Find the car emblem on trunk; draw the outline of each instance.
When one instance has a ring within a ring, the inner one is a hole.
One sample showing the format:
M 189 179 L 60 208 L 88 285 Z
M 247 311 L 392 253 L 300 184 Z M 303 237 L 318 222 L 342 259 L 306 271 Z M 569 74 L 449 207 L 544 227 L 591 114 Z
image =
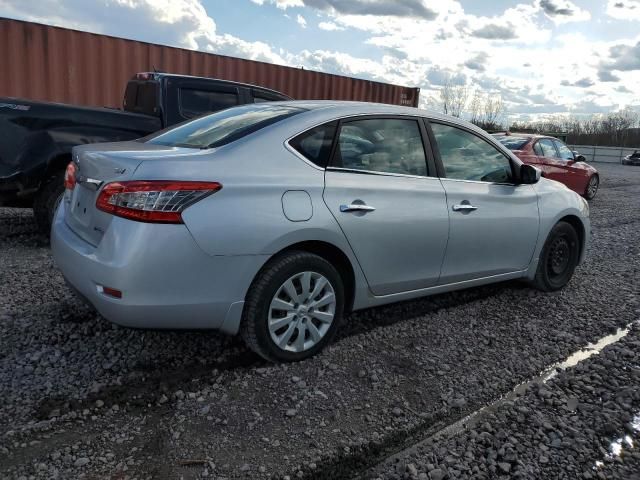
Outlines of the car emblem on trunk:
M 114 168 L 114 172 L 117 174 L 121 174 L 125 173 L 126 169 L 127 168 L 116 168 L 118 167 Z

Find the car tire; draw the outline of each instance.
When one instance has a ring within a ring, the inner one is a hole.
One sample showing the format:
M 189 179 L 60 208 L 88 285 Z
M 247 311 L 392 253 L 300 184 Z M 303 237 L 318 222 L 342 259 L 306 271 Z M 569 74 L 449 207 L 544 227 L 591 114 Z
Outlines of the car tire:
M 246 298 L 241 323 L 241 335 L 249 348 L 267 360 L 274 362 L 295 362 L 311 357 L 320 351 L 330 342 L 342 320 L 344 305 L 344 286 L 340 275 L 334 266 L 320 256 L 302 251 L 291 251 L 272 259 L 260 271 L 252 283 Z
M 36 195 L 33 205 L 34 215 L 35 221 L 40 232 L 46 234 L 50 232 L 52 222 L 55 211 L 63 196 L 64 192 L 64 172 L 59 172 L 47 179 Z
M 595 174 L 590 177 L 587 187 L 585 191 L 584 197 L 588 200 L 592 200 L 596 196 L 599 186 L 599 175 Z
M 549 235 L 542 250 L 538 263 L 536 274 L 533 284 L 539 290 L 548 292 L 562 289 L 570 280 L 578 263 L 580 255 L 580 241 L 577 233 L 573 226 L 566 222 L 561 221 L 554 226 Z

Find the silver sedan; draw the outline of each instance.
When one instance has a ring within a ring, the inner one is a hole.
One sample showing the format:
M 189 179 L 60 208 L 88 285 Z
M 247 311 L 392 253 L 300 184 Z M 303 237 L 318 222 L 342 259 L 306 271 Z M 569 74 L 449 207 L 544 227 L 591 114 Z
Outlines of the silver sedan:
M 56 213 L 51 235 L 54 259 L 70 285 L 110 321 L 131 327 L 154 328 L 216 329 L 229 334 L 241 333 L 249 346 L 269 361 L 297 361 L 317 353 L 332 339 L 345 313 L 360 309 L 510 279 L 528 279 L 535 287 L 549 292 L 564 287 L 585 255 L 590 231 L 588 203 L 563 185 L 540 177 L 540 171 L 523 163 L 487 133 L 461 120 L 417 109 L 374 104 L 318 101 L 258 104 L 236 107 L 202 117 L 137 141 L 76 147 L 66 173 L 64 198 Z

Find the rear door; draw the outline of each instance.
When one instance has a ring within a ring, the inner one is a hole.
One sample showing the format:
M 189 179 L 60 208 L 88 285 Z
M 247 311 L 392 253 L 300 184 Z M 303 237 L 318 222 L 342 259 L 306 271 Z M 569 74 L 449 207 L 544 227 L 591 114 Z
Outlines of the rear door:
M 537 195 L 531 185 L 519 185 L 515 183 L 510 159 L 496 147 L 473 132 L 452 124 L 430 122 L 435 142 L 434 150 L 441 169 L 441 178 L 446 194 L 448 211 L 450 218 L 449 238 L 439 284 L 446 284 L 526 270 L 530 263 L 537 241 L 539 222 Z
M 351 118 L 340 122 L 330 164 L 326 170 L 324 200 L 339 224 L 352 248 L 374 295 L 384 295 L 429 287 L 437 284 L 448 235 L 448 217 L 444 188 L 435 174 L 435 163 L 427 161 L 426 137 L 424 123 L 416 117 L 384 117 L 376 116 Z

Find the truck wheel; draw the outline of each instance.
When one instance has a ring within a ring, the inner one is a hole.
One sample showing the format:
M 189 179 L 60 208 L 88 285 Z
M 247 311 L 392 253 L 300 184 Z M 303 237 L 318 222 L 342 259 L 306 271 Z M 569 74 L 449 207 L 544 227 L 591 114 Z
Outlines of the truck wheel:
M 64 193 L 64 172 L 58 172 L 47 180 L 37 193 L 33 203 L 34 217 L 39 230 L 47 235 L 50 231 L 53 218 L 56 209 L 61 200 Z
M 342 318 L 344 303 L 344 289 L 342 280 L 336 269 L 322 257 L 302 251 L 292 251 L 270 261 L 257 276 L 249 290 L 244 308 L 241 326 L 241 333 L 247 345 L 266 360 L 274 362 L 290 362 L 303 360 L 319 352 L 333 337 Z

